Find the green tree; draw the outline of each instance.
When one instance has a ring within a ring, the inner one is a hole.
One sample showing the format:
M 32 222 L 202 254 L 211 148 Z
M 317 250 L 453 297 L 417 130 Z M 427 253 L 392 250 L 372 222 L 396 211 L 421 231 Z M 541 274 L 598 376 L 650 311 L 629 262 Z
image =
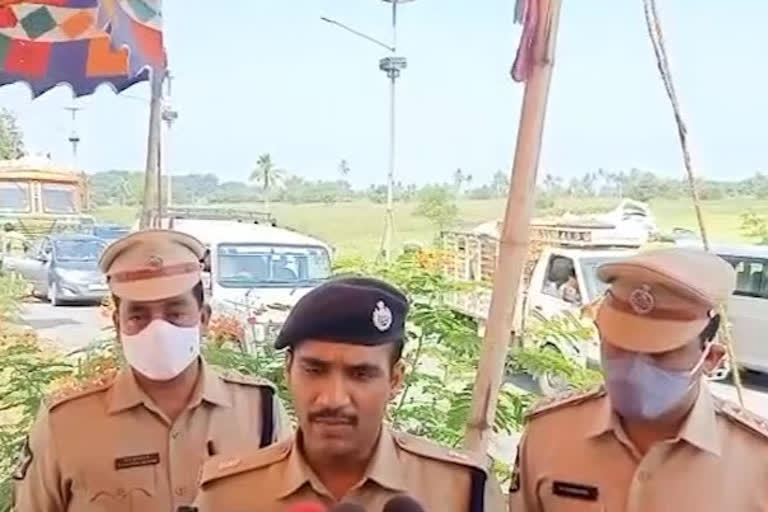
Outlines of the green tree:
M 419 193 L 418 204 L 415 211 L 416 215 L 425 217 L 431 221 L 439 230 L 443 230 L 454 224 L 458 215 L 458 208 L 455 201 L 455 197 L 447 187 L 438 185 L 425 186 Z
M 345 180 L 349 175 L 351 171 L 350 167 L 346 159 L 342 159 L 339 163 L 338 167 L 339 175 L 340 173 L 342 179 Z
M 741 215 L 741 224 L 740 229 L 743 234 L 748 237 L 755 240 L 758 245 L 768 245 L 768 219 L 753 212 L 746 212 Z
M 275 166 L 268 152 L 259 156 L 256 169 L 252 173 L 250 178 L 262 191 L 265 211 L 270 212 L 270 195 L 274 190 L 282 187 L 286 176 L 286 171 Z
M 0 159 L 15 159 L 20 158 L 25 155 L 23 140 L 23 134 L 18 126 L 15 114 L 7 109 L 4 108 L 0 110 Z

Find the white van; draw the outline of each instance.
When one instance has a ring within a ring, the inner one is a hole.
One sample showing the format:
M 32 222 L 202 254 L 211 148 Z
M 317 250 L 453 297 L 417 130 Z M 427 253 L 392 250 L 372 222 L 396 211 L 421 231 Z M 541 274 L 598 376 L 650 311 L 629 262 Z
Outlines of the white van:
M 206 246 L 204 284 L 214 315 L 232 315 L 239 319 L 245 330 L 247 344 L 274 338 L 294 304 L 310 290 L 330 277 L 332 248 L 321 240 L 292 230 L 276 227 L 270 223 L 258 223 L 236 220 L 224 220 L 217 218 L 197 218 L 191 217 L 174 217 L 163 225 L 196 237 Z
M 768 246 L 714 246 L 712 250 L 733 265 L 737 273 L 736 291 L 729 302 L 728 314 L 732 327 L 732 332 L 736 360 L 739 365 L 750 370 L 768 373 L 768 345 L 765 341 L 765 337 L 768 332 Z
M 736 289 L 728 305 L 728 313 L 734 345 L 735 359 L 739 366 L 756 372 L 768 373 L 768 346 L 765 342 L 765 335 L 768 331 L 768 246 L 746 245 L 713 245 L 711 250 L 730 263 L 736 271 L 737 275 Z M 700 240 L 678 241 L 677 245 L 684 246 L 703 247 Z

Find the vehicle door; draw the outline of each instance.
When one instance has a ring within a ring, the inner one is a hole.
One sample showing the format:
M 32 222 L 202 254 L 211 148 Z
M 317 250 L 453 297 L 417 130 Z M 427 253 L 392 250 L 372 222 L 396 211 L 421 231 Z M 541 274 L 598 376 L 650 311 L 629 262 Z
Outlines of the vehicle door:
M 546 318 L 554 317 L 567 311 L 577 313 L 582 304 L 581 289 L 576 278 L 575 262 L 573 258 L 553 252 L 549 253 L 545 252 L 535 268 L 529 287 L 528 307 L 529 311 L 539 314 Z
M 47 294 L 49 283 L 50 269 L 53 263 L 54 255 L 53 241 L 49 238 L 45 238 L 41 243 L 37 257 L 31 271 L 31 277 L 36 289 L 43 294 Z
M 43 240 L 39 239 L 30 245 L 23 257 L 14 259 L 12 263 L 10 257 L 8 263 L 9 263 L 8 268 L 20 274 L 29 284 L 33 284 L 33 276 L 40 263 L 39 260 L 39 253 Z
M 768 346 L 765 342 L 765 334 L 768 330 L 768 259 L 727 255 L 722 257 L 734 266 L 737 274 L 737 285 L 734 294 L 729 302 L 728 313 L 732 328 L 732 334 L 736 359 L 739 364 L 756 371 L 768 372 Z
M 581 305 L 580 288 L 576 278 L 575 263 L 574 258 L 554 252 L 545 251 L 538 262 L 530 281 L 526 305 L 527 309 L 527 321 L 535 320 L 537 316 L 546 319 L 557 317 L 567 312 L 571 313 L 579 317 Z M 564 336 L 554 336 L 550 339 L 542 339 L 536 340 L 537 344 L 545 346 L 553 346 L 561 353 L 579 364 L 586 364 L 585 348 Z

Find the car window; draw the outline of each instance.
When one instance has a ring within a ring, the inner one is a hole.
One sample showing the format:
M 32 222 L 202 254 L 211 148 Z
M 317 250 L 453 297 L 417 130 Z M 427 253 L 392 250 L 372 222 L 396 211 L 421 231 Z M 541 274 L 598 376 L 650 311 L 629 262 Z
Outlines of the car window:
M 552 255 L 547 265 L 547 269 L 542 289 L 542 293 L 559 299 L 569 303 L 581 305 L 582 300 L 575 270 L 574 261 L 570 258 L 557 255 Z
M 723 256 L 735 269 L 737 276 L 735 295 L 762 298 L 768 298 L 768 259 L 753 258 L 733 256 Z

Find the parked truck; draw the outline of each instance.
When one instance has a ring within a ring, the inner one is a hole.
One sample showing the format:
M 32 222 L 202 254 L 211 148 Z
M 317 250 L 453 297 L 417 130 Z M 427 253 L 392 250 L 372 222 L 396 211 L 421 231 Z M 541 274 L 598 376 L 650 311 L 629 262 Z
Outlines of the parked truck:
M 600 298 L 605 291 L 605 285 L 597 279 L 596 270 L 602 264 L 629 256 L 647 242 L 652 233 L 651 223 L 638 217 L 636 203 L 620 204 L 632 208 L 634 218 L 622 220 L 622 215 L 615 215 L 617 223 L 594 217 L 571 217 L 554 220 L 538 220 L 532 223 L 530 253 L 524 271 L 513 322 L 513 333 L 521 337 L 532 317 L 551 318 L 568 312 L 580 317 L 586 308 Z M 442 244 L 448 255 L 445 261 L 444 271 L 457 280 L 475 284 L 467 290 L 455 293 L 448 299 L 455 310 L 471 318 L 477 323 L 480 333 L 484 332 L 490 304 L 493 279 L 497 263 L 500 241 L 500 224 L 492 221 L 469 231 L 446 231 L 441 234 Z M 590 365 L 599 363 L 599 341 L 595 336 L 586 343 L 575 343 L 562 339 L 549 339 L 537 340 L 541 347 L 556 351 L 582 365 Z M 558 391 L 559 383 L 551 375 L 540 375 L 537 380 L 545 394 Z

